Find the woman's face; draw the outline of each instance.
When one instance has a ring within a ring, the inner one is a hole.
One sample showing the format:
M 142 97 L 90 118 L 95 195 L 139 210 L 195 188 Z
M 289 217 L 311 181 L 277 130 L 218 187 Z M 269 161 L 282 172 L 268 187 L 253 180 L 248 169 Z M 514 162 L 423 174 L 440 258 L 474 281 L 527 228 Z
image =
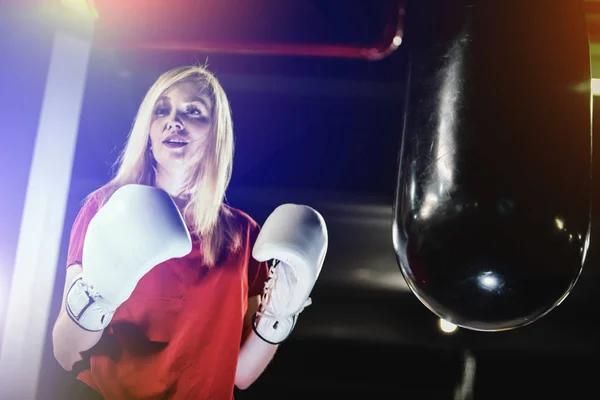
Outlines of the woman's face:
M 211 113 L 213 105 L 209 97 L 201 92 L 199 84 L 189 81 L 174 85 L 161 96 L 156 103 L 153 112 L 150 129 L 150 140 L 152 153 L 157 163 L 157 167 L 166 170 L 171 173 L 176 173 L 201 161 L 205 154 L 213 121 L 211 119 Z

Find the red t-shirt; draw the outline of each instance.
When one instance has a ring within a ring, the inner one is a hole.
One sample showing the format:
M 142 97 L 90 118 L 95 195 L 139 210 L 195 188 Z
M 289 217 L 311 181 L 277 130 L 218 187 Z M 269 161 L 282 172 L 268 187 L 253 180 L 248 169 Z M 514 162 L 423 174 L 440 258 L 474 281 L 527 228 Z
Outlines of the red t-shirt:
M 77 375 L 79 379 L 110 400 L 131 399 L 232 399 L 237 361 L 243 333 L 243 319 L 247 309 L 248 298 L 261 294 L 268 275 L 268 265 L 252 259 L 251 251 L 260 229 L 259 225 L 243 211 L 229 207 L 243 227 L 243 245 L 239 252 L 227 255 L 221 263 L 211 268 L 204 267 L 198 239 L 193 236 L 193 249 L 188 256 L 159 264 L 141 279 L 129 299 L 119 307 L 98 344 L 90 350 L 90 367 Z M 98 196 L 94 196 L 81 208 L 72 228 L 67 265 L 81 264 L 84 237 L 90 220 L 98 210 Z

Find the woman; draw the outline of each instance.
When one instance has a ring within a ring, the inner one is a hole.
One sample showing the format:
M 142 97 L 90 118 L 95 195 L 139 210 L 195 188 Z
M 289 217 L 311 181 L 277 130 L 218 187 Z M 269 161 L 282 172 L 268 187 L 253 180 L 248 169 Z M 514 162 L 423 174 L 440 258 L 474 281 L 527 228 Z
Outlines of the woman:
M 260 339 L 252 329 L 252 317 L 259 309 L 261 295 L 269 274 L 267 263 L 253 260 L 251 252 L 260 228 L 246 213 L 224 204 L 224 195 L 230 179 L 234 146 L 233 131 L 228 99 L 216 78 L 203 67 L 192 66 L 175 68 L 163 74 L 148 91 L 140 107 L 126 145 L 118 161 L 118 172 L 110 182 L 89 196 L 79 213 L 72 228 L 68 256 L 65 293 L 82 270 L 82 251 L 85 234 L 89 221 L 117 189 L 127 184 L 137 183 L 162 188 L 174 199 L 189 229 L 193 245 L 191 253 L 182 258 L 169 260 L 143 277 L 129 298 L 116 311 L 110 323 L 102 332 L 85 331 L 66 314 L 64 300 L 53 330 L 54 356 L 65 370 L 81 369 L 77 376 L 77 398 L 101 396 L 107 399 L 231 399 L 234 385 L 241 389 L 247 388 L 263 372 L 278 347 Z

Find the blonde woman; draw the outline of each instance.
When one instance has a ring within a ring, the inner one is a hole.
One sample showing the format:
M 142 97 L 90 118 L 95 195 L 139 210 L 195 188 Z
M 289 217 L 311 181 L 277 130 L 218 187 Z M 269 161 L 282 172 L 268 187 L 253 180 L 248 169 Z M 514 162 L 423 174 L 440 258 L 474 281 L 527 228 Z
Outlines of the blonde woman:
M 191 398 L 231 399 L 235 386 L 244 389 L 254 382 L 274 356 L 278 344 L 264 339 L 253 327 L 269 272 L 267 261 L 257 261 L 250 254 L 259 234 L 259 225 L 246 213 L 224 204 L 224 197 L 231 175 L 234 146 L 233 130 L 228 99 L 216 78 L 202 66 L 178 67 L 163 74 L 148 91 L 140 107 L 126 145 L 119 159 L 114 179 L 88 196 L 72 227 L 68 256 L 64 297 L 85 268 L 82 258 L 84 240 L 89 222 L 119 188 L 135 183 L 162 189 L 173 199 L 189 231 L 192 251 L 184 257 L 169 259 L 143 276 L 127 300 L 115 310 L 108 325 L 89 330 L 69 313 L 64 301 L 53 330 L 54 357 L 66 371 L 79 370 L 73 393 L 74 398 L 138 399 Z

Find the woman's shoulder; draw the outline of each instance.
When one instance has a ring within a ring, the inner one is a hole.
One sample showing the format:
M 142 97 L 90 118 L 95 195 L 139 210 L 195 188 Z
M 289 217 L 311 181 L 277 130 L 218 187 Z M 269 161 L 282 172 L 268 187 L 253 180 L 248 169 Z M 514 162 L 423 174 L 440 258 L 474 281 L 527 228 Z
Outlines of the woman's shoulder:
M 89 193 L 84 199 L 82 203 L 83 207 L 94 207 L 98 208 L 102 206 L 108 199 L 114 191 L 106 185 L 96 189 Z
M 250 214 L 240 209 L 227 204 L 223 204 L 223 210 L 225 214 L 234 219 L 240 224 L 245 227 L 251 228 L 249 230 L 254 230 L 260 227 L 254 218 L 250 216 Z

